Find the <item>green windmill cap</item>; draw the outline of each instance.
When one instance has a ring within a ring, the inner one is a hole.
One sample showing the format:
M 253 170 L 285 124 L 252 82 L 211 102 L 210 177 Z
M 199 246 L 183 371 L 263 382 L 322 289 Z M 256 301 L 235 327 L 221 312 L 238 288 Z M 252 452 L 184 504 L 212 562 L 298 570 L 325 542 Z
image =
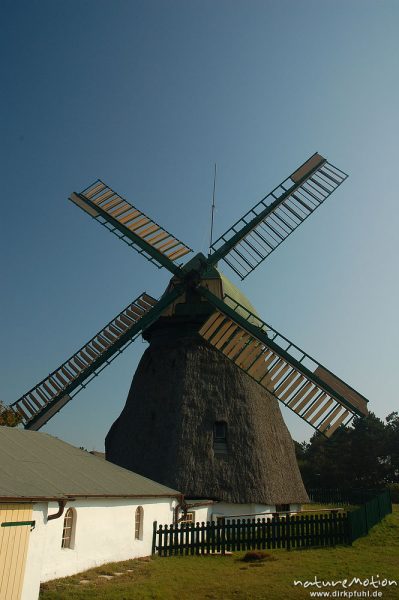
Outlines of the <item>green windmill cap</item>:
M 223 294 L 228 296 L 245 308 L 254 315 L 259 317 L 258 313 L 252 304 L 243 292 L 233 283 L 223 273 L 219 272 L 220 277 L 222 281 L 223 290 Z

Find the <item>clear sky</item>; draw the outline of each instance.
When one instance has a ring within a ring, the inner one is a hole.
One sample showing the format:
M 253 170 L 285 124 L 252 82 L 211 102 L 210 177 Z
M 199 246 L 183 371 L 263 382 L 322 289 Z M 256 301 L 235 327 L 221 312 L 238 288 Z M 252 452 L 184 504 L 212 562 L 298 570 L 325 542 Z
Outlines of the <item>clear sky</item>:
M 399 4 L 396 0 L 250 0 L 144 0 L 39 0 L 3 0 L 1 24 L 1 283 L 1 398 L 9 404 L 57 367 L 144 289 L 158 298 L 168 282 L 169 272 L 157 270 L 67 200 L 70 191 L 78 191 L 99 177 L 197 251 L 207 251 L 214 161 L 218 166 L 215 232 L 218 236 L 316 150 L 351 176 L 340 189 L 241 285 L 263 318 L 370 399 L 369 408 L 382 418 L 398 408 L 398 236 Z M 145 345 L 140 339 L 42 429 L 71 443 L 101 450 L 106 433 L 124 405 L 131 379 Z M 308 438 L 314 430 L 284 409 L 289 430 L 298 442 Z M 239 283 L 226 266 L 225 273 Z

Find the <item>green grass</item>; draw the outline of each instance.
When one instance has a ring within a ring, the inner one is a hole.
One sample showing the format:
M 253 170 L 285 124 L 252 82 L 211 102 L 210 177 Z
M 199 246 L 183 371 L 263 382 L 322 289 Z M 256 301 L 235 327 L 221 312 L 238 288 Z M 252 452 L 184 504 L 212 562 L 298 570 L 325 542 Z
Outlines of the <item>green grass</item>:
M 365 537 L 358 540 L 350 547 L 343 547 L 287 551 L 283 550 L 266 551 L 272 558 L 260 563 L 246 563 L 241 560 L 245 552 L 238 552 L 230 556 L 191 556 L 141 559 L 109 564 L 77 575 L 43 584 L 39 600 L 224 600 L 271 600 L 310 599 L 309 591 L 293 586 L 294 579 L 306 581 L 314 579 L 333 580 L 378 577 L 399 581 L 399 506 L 395 505 L 393 514 L 388 516 Z M 383 600 L 397 600 L 399 596 L 399 587 L 381 588 Z M 98 578 L 100 574 L 111 575 L 116 572 L 123 574 L 109 580 Z M 350 591 L 364 589 L 359 587 L 352 587 Z M 89 580 L 85 585 L 79 582 L 84 579 Z

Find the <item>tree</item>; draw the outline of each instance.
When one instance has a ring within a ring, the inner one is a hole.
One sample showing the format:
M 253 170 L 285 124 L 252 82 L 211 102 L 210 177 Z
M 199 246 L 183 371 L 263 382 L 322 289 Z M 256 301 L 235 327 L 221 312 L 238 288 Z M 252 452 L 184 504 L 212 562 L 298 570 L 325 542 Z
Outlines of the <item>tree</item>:
M 354 479 L 358 487 L 377 487 L 385 484 L 390 478 L 390 473 L 386 433 L 386 427 L 383 422 L 371 412 L 367 416 L 362 418 L 356 417 L 353 422 L 353 429 L 351 433 L 351 453 L 350 460 L 353 471 Z
M 14 427 L 22 422 L 22 416 L 10 406 L 4 405 L 4 403 L 0 401 L 0 426 Z
M 392 412 L 386 417 L 387 427 L 386 425 L 387 439 L 387 444 L 389 459 L 391 470 L 391 482 L 399 484 L 399 412 Z
M 307 444 L 295 444 L 298 463 L 305 485 L 308 489 L 315 488 L 369 488 L 378 487 L 388 484 L 399 483 L 399 413 L 391 413 L 386 419 L 385 423 L 370 412 L 366 417 L 354 419 L 351 427 L 345 427 L 341 426 L 332 438 L 328 439 L 316 432 Z

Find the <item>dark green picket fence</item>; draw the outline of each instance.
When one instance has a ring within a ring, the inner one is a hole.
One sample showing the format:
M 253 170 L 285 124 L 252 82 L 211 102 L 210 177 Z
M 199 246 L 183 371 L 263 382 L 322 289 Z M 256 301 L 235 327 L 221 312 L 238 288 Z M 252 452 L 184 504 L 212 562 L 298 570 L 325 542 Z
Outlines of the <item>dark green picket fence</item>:
M 369 489 L 311 489 L 306 491 L 308 491 L 308 495 L 311 502 L 323 504 L 332 504 L 336 506 L 355 505 L 363 504 L 373 498 L 381 492 L 381 490 Z
M 389 490 L 377 493 L 371 498 L 368 492 L 364 492 L 362 498 L 366 501 L 356 510 L 343 513 L 336 512 L 320 515 L 290 515 L 274 516 L 269 519 L 222 519 L 217 522 L 186 523 L 158 526 L 154 521 L 152 553 L 161 556 L 210 554 L 253 549 L 291 549 L 350 544 L 357 538 L 367 534 L 370 528 L 380 521 L 384 516 L 392 511 L 391 500 Z M 322 502 L 320 494 L 318 502 Z M 361 495 L 356 495 L 358 501 Z M 325 501 L 331 503 L 331 499 Z
M 355 510 L 348 512 L 348 516 L 350 535 L 350 543 L 351 543 L 358 538 L 368 534 L 369 530 L 383 519 L 388 514 L 392 512 L 392 505 L 390 491 L 388 490 L 384 490 L 370 498 Z
M 358 538 L 367 534 L 371 527 L 377 524 L 388 514 L 392 512 L 392 506 L 390 490 L 344 490 L 332 489 L 330 490 L 309 490 L 308 494 L 311 501 L 319 503 L 325 503 L 339 505 L 360 505 L 357 509 L 351 511 L 347 513 L 349 534 L 349 542 L 351 543 Z
M 335 545 L 348 543 L 349 539 L 348 523 L 346 514 L 336 514 L 290 516 L 274 517 L 270 519 L 234 519 L 223 521 L 192 524 L 165 525 L 158 528 L 155 521 L 154 526 L 154 535 L 153 552 L 157 551 L 160 556 L 206 554 L 255 549 L 285 548 L 285 549 Z

